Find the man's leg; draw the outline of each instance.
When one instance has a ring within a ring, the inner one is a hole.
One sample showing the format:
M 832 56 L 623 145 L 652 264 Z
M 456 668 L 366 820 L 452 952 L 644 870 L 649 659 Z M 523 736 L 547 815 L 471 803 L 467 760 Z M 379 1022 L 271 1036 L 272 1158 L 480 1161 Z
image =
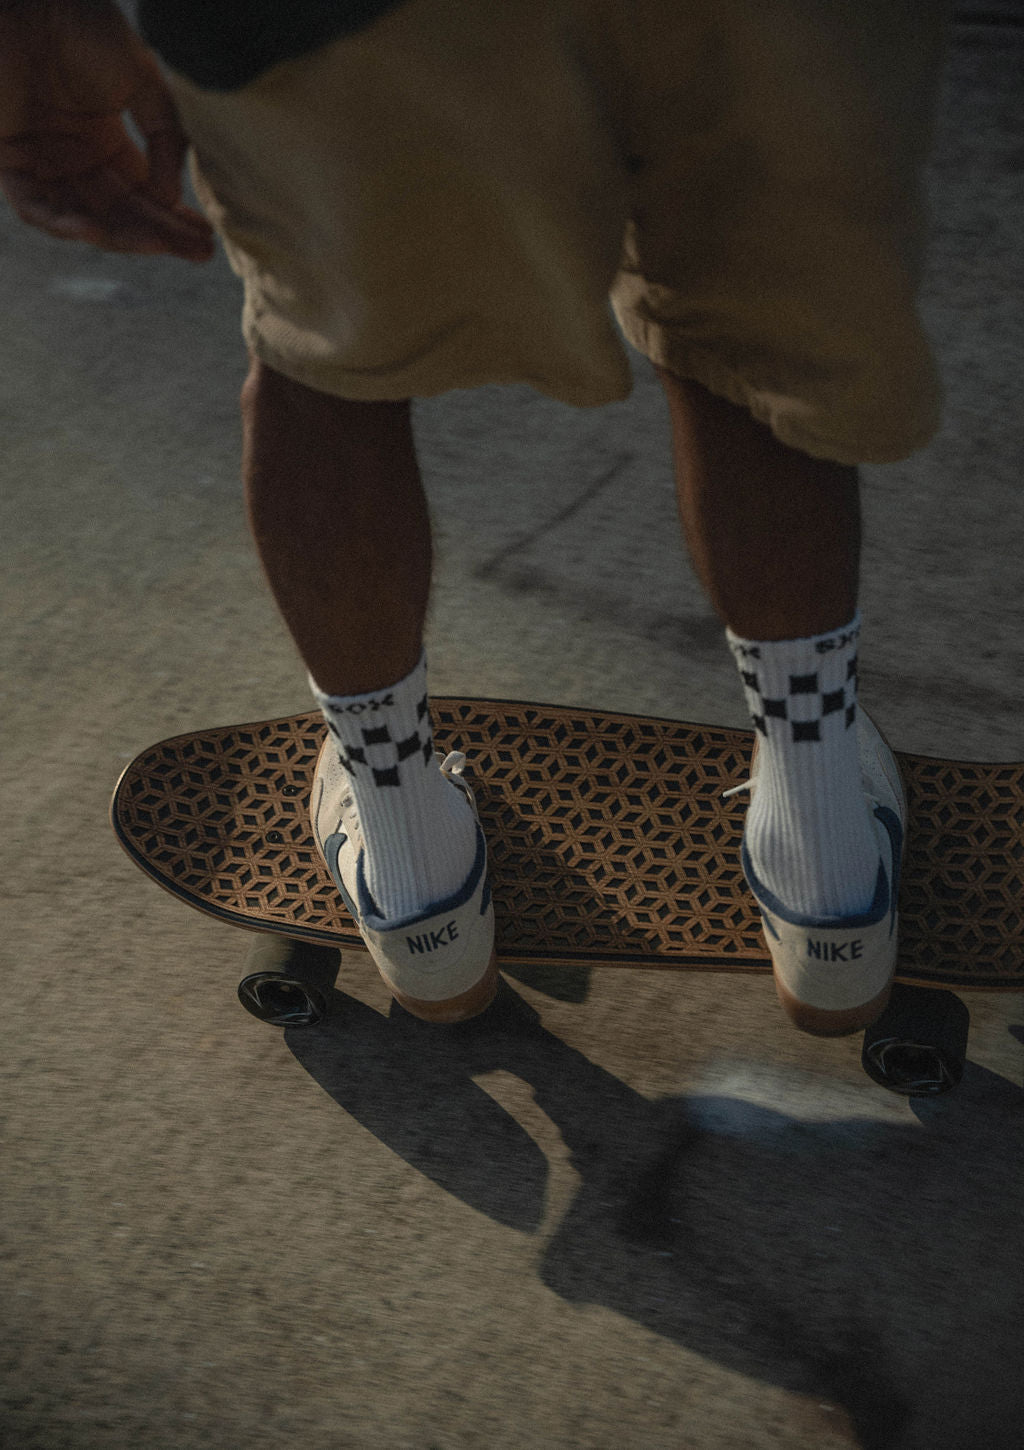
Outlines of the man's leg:
M 255 361 L 243 389 L 244 473 L 252 531 L 271 589 L 308 671 L 345 768 L 344 785 L 354 796 L 365 847 L 365 874 L 369 892 L 383 919 L 401 920 L 456 892 L 467 878 L 476 854 L 476 832 L 464 797 L 437 769 L 430 742 L 422 636 L 430 584 L 431 546 L 429 517 L 416 458 L 408 402 L 357 402 L 314 391 Z
M 783 445 L 747 411 L 659 369 L 669 403 L 681 518 L 694 565 L 711 601 L 725 623 L 758 734 L 759 759 L 744 837 L 747 871 L 761 902 L 776 902 L 787 921 L 824 924 L 861 918 L 876 904 L 881 856 L 875 820 L 865 795 L 858 743 L 856 688 L 860 519 L 857 470 L 806 455 Z M 874 1011 L 866 998 L 865 1011 L 801 1009 L 780 992 L 799 1025 L 822 1032 L 852 1030 Z M 807 954 L 834 952 L 836 964 L 864 955 L 860 936 L 844 942 L 814 931 L 793 950 Z
M 735 634 L 755 640 L 783 640 L 822 634 L 847 624 L 857 611 L 860 540 L 859 482 L 856 469 L 805 455 L 780 443 L 768 427 L 756 421 L 748 411 L 659 368 L 670 411 L 679 506 L 686 539 L 698 576 L 718 614 Z
M 272 592 L 312 678 L 327 695 L 349 695 L 376 690 L 406 676 L 420 659 L 431 572 L 430 522 L 413 443 L 409 402 L 354 402 L 312 390 L 254 361 L 242 394 L 244 434 L 243 471 L 252 531 Z

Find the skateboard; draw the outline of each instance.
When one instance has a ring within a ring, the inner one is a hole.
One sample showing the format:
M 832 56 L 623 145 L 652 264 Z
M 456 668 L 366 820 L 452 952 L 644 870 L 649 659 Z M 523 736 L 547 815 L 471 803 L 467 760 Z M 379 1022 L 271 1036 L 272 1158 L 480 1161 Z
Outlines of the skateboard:
M 431 705 L 436 750 L 463 750 L 489 849 L 499 966 L 509 969 L 590 967 L 771 972 L 756 909 L 738 863 L 746 803 L 723 796 L 747 777 L 754 735 L 748 731 L 560 706 L 463 698 L 435 698 Z M 112 824 L 123 847 L 142 870 L 183 902 L 222 921 L 260 933 L 239 997 L 250 1013 L 281 1026 L 311 1025 L 326 1015 L 339 949 L 364 948 L 311 836 L 307 808 L 315 765 L 326 731 L 318 712 L 256 723 L 215 728 L 165 740 L 144 751 L 124 770 L 111 802 Z M 897 753 L 909 797 L 908 837 L 901 896 L 900 960 L 890 1008 L 864 1036 L 863 1066 L 878 1083 L 907 1095 L 930 1095 L 955 1087 L 965 1064 L 969 1014 L 958 992 L 965 989 L 1020 990 L 1024 983 L 1024 763 L 978 764 Z

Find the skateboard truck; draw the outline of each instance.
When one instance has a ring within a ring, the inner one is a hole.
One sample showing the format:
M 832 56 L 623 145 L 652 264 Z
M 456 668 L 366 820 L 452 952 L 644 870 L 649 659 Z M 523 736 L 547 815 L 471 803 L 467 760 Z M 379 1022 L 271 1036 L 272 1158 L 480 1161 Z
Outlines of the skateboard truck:
M 863 1068 L 873 1080 L 892 1091 L 911 1097 L 937 1096 L 957 1087 L 964 1071 L 969 1024 L 969 1012 L 963 1001 L 952 992 L 896 983 L 885 1012 L 865 1033 L 862 1060 Z

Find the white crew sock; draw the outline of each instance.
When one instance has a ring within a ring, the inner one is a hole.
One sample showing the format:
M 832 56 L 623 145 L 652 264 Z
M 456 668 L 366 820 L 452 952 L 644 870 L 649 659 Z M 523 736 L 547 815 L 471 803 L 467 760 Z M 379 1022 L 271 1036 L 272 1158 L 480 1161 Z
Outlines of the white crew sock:
M 758 777 L 745 824 L 745 845 L 758 878 L 790 911 L 814 917 L 851 916 L 867 910 L 873 901 L 879 866 L 879 851 L 862 780 L 857 747 L 857 645 L 861 622 L 858 614 L 848 626 L 821 636 L 770 642 L 744 640 L 727 630 L 727 639 L 739 667 L 759 742 Z
M 455 893 L 465 882 L 476 855 L 476 832 L 471 808 L 462 793 L 442 775 L 434 754 L 426 688 L 426 662 L 424 654 L 413 671 L 393 686 L 353 696 L 326 696 L 310 677 L 310 684 L 348 772 L 364 838 L 366 883 L 385 920 L 397 920 L 415 914 Z

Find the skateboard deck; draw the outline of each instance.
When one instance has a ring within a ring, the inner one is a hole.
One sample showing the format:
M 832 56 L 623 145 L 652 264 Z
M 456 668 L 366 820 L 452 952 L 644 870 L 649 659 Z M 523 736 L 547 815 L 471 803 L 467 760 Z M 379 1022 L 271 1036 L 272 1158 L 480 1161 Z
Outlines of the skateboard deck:
M 723 800 L 723 792 L 747 780 L 753 732 L 560 706 L 463 698 L 432 700 L 435 748 L 463 750 L 488 844 L 499 964 L 771 971 L 759 920 L 738 864 L 746 798 Z M 143 871 L 184 902 L 225 922 L 306 942 L 361 949 L 362 943 L 312 839 L 307 810 L 315 764 L 326 731 L 319 713 L 201 731 L 156 743 L 126 767 L 114 793 L 111 818 L 121 844 Z M 978 764 L 896 753 L 909 794 L 909 831 L 902 889 L 899 981 L 935 987 L 1019 990 L 1024 984 L 1024 764 Z

